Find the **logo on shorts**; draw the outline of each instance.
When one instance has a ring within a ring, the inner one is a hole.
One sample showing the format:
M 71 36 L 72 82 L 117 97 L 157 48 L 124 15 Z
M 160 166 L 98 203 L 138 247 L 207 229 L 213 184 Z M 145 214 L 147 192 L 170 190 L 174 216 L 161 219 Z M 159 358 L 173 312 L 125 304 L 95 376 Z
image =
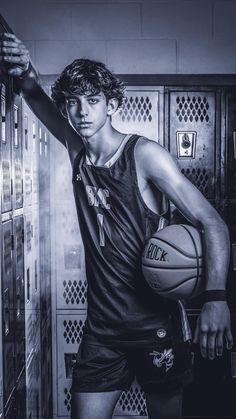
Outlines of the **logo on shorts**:
M 159 368 L 161 368 L 164 364 L 165 366 L 165 370 L 166 372 L 172 368 L 174 361 L 174 357 L 172 348 L 169 349 L 164 349 L 164 351 L 162 352 L 154 351 L 148 355 L 154 356 L 153 357 L 153 365 L 154 365 Z

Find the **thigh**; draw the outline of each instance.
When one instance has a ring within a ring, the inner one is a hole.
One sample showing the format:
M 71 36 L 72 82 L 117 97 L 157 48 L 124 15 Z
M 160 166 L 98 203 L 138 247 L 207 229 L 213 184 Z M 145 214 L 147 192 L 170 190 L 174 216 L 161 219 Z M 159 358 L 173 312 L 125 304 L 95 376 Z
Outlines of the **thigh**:
M 72 384 L 72 393 L 102 393 L 111 392 L 119 390 L 125 390 L 129 388 L 134 376 L 134 372 L 128 360 L 126 352 L 117 348 L 110 347 L 103 344 L 92 343 L 86 339 L 83 338 L 78 352 L 76 362 L 73 367 Z
M 86 419 L 90 418 L 97 419 L 111 419 L 116 403 L 120 396 L 121 391 L 110 391 L 112 392 L 88 393 L 82 393 L 72 392 L 72 400 L 71 419 Z
M 182 419 L 182 392 L 183 394 L 182 388 L 179 388 L 174 391 L 169 391 L 164 393 L 154 394 L 146 393 L 146 400 L 148 415 L 148 419 L 154 419 L 158 418 L 163 419 Z

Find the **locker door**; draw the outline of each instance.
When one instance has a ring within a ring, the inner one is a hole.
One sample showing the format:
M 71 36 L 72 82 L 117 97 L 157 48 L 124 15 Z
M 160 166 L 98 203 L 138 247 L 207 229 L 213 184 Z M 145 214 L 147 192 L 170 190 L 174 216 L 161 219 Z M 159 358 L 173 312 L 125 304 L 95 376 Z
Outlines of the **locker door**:
M 14 96 L 12 121 L 13 129 L 12 153 L 13 169 L 13 195 L 14 209 L 22 208 L 23 204 L 23 177 L 22 146 L 22 99 L 18 96 Z
M 152 86 L 148 87 L 138 86 L 128 86 L 125 92 L 124 107 L 114 115 L 112 119 L 112 123 L 114 127 L 124 133 L 134 133 L 145 136 L 153 140 L 158 141 L 163 144 L 163 86 Z
M 25 366 L 25 318 L 24 277 L 24 239 L 23 235 L 24 233 L 23 216 L 19 216 L 13 219 L 14 243 L 14 267 L 15 271 L 14 280 L 15 310 L 14 309 L 15 330 L 15 346 L 16 368 L 16 381 L 21 374 Z
M 1 246 L 2 250 L 2 300 L 3 326 L 3 379 L 4 401 L 4 405 L 7 402 L 14 388 L 15 382 L 15 374 L 14 351 L 14 305 L 13 282 L 13 267 L 12 242 L 13 236 L 12 221 L 11 220 L 2 224 L 2 242 Z
M 171 153 L 176 160 L 182 173 L 215 205 L 219 199 L 219 187 L 220 165 L 219 159 L 220 143 L 220 116 L 218 111 L 220 99 L 215 91 L 201 90 L 186 90 L 181 89 L 172 91 L 168 89 L 166 92 L 166 110 L 168 105 L 169 107 L 166 130 L 165 144 L 169 149 Z
M 11 125 L 10 104 L 9 106 L 10 99 L 9 94 L 10 96 L 9 88 L 7 88 L 5 84 L 1 84 L 1 139 L 1 160 L 2 182 L 2 199 L 1 201 L 2 213 L 12 210 L 12 201 L 11 170 Z

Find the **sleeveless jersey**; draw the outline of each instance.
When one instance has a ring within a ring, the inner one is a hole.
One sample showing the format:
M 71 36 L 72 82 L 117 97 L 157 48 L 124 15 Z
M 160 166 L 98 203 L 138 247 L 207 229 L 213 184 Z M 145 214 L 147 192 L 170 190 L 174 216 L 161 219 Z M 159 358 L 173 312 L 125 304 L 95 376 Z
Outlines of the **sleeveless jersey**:
M 183 340 L 183 327 L 186 320 L 177 303 L 155 295 L 147 286 L 142 276 L 141 267 L 141 257 L 145 242 L 158 228 L 161 216 L 167 216 L 167 208 L 163 208 L 162 213 L 157 214 L 147 207 L 141 195 L 138 185 L 134 154 L 134 149 L 138 139 L 137 134 L 125 138 L 122 152 L 115 154 L 110 167 L 96 166 L 89 163 L 84 149 L 80 151 L 75 160 L 73 168 L 73 186 L 76 205 L 83 243 L 85 250 L 85 259 L 88 288 L 87 294 L 88 300 L 88 310 L 85 331 L 96 338 L 112 342 L 151 341 L 160 338 L 162 342 L 173 338 Z M 161 192 L 157 191 L 158 196 L 162 202 L 166 202 Z

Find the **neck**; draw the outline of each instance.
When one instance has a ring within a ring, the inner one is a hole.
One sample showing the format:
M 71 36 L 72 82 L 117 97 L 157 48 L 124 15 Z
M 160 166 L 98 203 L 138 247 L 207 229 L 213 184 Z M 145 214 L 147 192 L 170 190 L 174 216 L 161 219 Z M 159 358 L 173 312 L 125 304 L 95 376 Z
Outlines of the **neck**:
M 111 123 L 110 125 L 106 126 L 96 134 L 92 137 L 84 139 L 85 144 L 86 152 L 89 157 L 94 164 L 102 164 L 108 158 L 113 155 L 121 143 L 125 136 L 125 134 L 121 133 L 112 127 Z

